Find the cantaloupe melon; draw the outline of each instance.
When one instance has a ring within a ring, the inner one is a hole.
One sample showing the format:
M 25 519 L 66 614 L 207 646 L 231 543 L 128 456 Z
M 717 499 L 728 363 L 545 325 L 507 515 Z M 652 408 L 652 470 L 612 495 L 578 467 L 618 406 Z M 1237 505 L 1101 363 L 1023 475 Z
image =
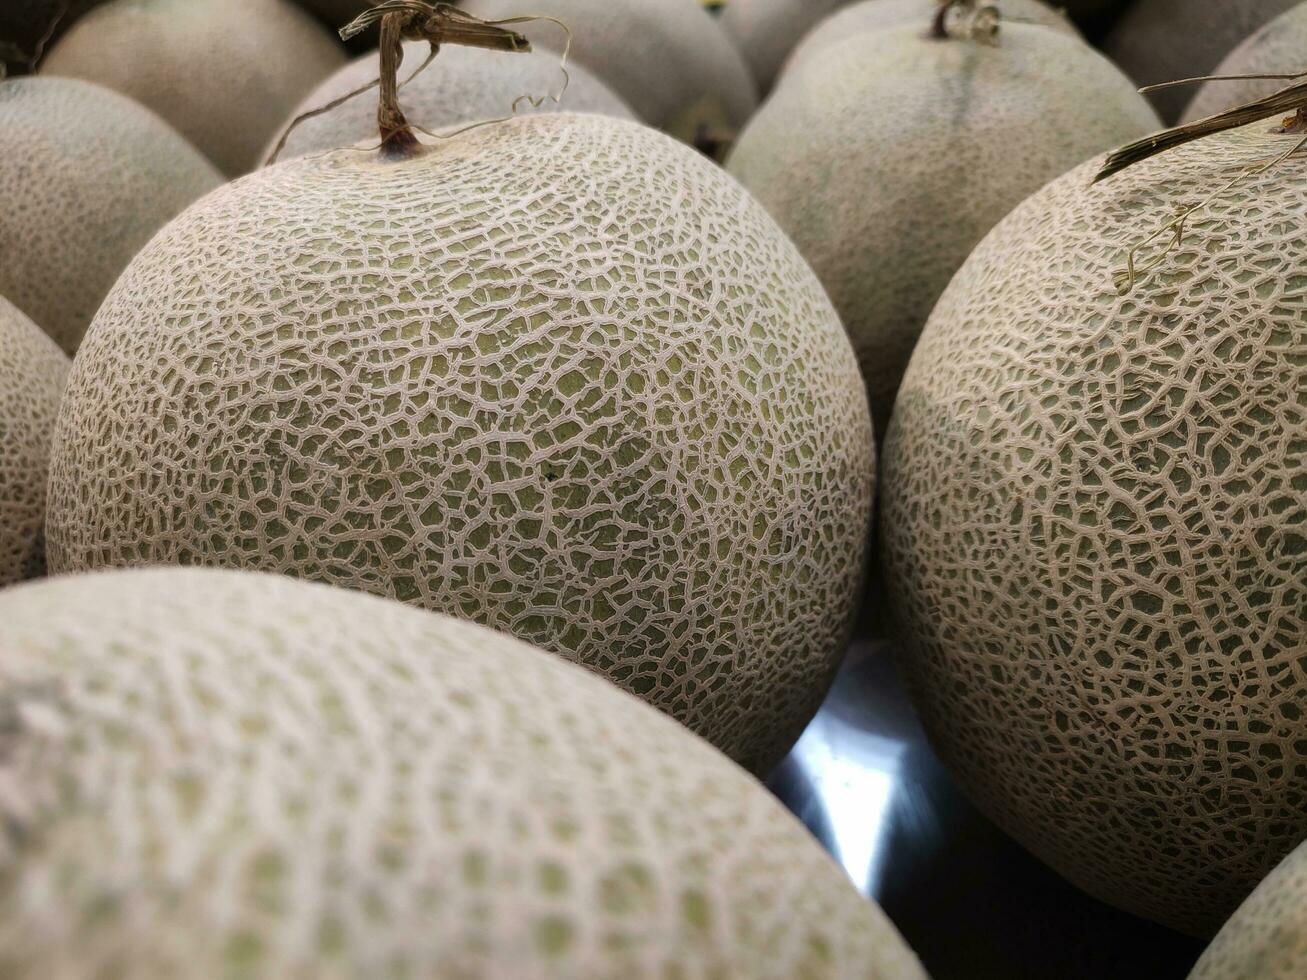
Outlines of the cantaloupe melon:
M 852 350 L 818 281 L 773 221 L 731 178 L 695 151 L 636 122 L 556 112 L 473 129 L 405 162 L 349 150 L 304 156 L 268 168 L 208 195 L 161 232 L 128 268 L 100 311 L 71 377 L 54 449 L 49 527 L 52 567 L 64 571 L 136 563 L 208 563 L 279 571 L 380 593 L 479 620 L 581 661 L 658 705 L 758 772 L 777 761 L 819 705 L 857 610 L 874 475 L 870 418 Z
M 1209 74 L 1230 51 L 1261 26 L 1297 4 L 1297 0 L 1137 0 L 1125 12 L 1106 40 L 1106 52 L 1141 86 Z M 1192 95 L 1192 90 L 1182 87 L 1162 89 L 1148 96 L 1166 123 L 1177 121 Z
M 1243 75 L 1298 72 L 1307 70 L 1307 4 L 1300 3 L 1260 28 L 1232 51 L 1210 72 L 1215 75 Z M 1272 93 L 1290 84 L 1290 79 L 1245 79 L 1236 81 L 1216 81 L 1205 83 L 1197 91 L 1182 117 L 1184 121 L 1193 121 Z
M 104 296 L 126 264 L 159 227 L 223 179 L 207 160 L 162 120 L 133 101 L 107 89 L 80 81 L 52 78 L 12 78 L 0 84 L 0 291 L 72 354 Z
M 785 63 L 785 72 L 791 70 L 816 54 L 852 36 L 871 31 L 913 26 L 924 32 L 931 23 L 938 6 L 937 0 L 863 0 L 842 7 L 823 20 L 804 36 Z M 998 6 L 1004 23 L 1025 23 L 1048 27 L 1078 37 L 1076 28 L 1061 11 L 1038 0 L 1005 0 Z
M 1190 973 L 1189 980 L 1300 980 L 1307 975 L 1307 844 L 1302 844 L 1293 852 L 1252 892 L 1218 934 Z
M 462 6 L 477 17 L 492 18 L 528 13 L 552 15 L 564 21 L 573 33 L 571 56 L 605 81 L 644 121 L 688 142 L 710 143 L 733 136 L 758 106 L 756 87 L 741 54 L 711 15 L 695 0 L 542 0 L 534 0 L 526 11 L 518 0 L 464 0 Z M 513 25 L 529 35 L 535 47 L 560 51 L 566 36 L 553 24 Z
M 886 580 L 902 623 L 902 665 L 932 741 L 981 807 L 1036 854 L 1089 892 L 1120 907 L 1195 934 L 1211 934 L 1269 870 L 1307 835 L 1307 409 L 1307 328 L 1300 295 L 1307 240 L 1299 212 L 1307 178 L 1300 159 L 1247 180 L 1190 218 L 1188 240 L 1130 293 L 1118 295 L 1112 279 L 1127 250 L 1242 170 L 1292 145 L 1260 124 L 1173 150 L 1091 187 L 1096 161 L 1057 180 L 1025 202 L 978 246 L 939 301 L 904 378 L 885 450 L 880 530 Z
M 81 78 L 108 86 L 136 99 L 162 116 L 228 175 L 238 175 L 258 166 L 262 149 L 289 112 L 324 78 L 346 63 L 345 52 L 329 33 L 288 0 L 110 0 L 78 20 L 50 50 L 40 67 L 41 74 Z
M 43 537 L 49 449 L 59 402 L 68 370 L 69 359 L 33 322 L 0 295 L 0 586 L 41 574 L 45 567 Z
M 765 92 L 770 89 L 786 57 L 804 35 L 845 0 L 730 0 L 722 14 L 720 22 L 744 55 L 760 91 Z M 922 0 L 923 5 L 931 0 Z
M 727 167 L 767 207 L 817 272 L 840 313 L 859 356 L 878 430 L 883 430 L 912 347 L 938 295 L 977 241 L 1024 196 L 1094 153 L 1148 132 L 1157 123 L 1153 113 L 1127 80 L 1105 59 L 1075 38 L 1038 26 L 1003 24 L 998 45 L 963 39 L 936 40 L 917 26 L 865 33 L 845 40 L 791 73 L 745 129 Z
M 431 131 L 479 120 L 502 118 L 512 113 L 516 102 L 519 115 L 533 112 L 532 100 L 519 101 L 524 95 L 540 102 L 539 111 L 595 112 L 623 118 L 635 118 L 626 104 L 593 74 L 579 64 L 568 65 L 566 91 L 558 54 L 545 50 L 506 54 L 477 48 L 447 46 L 432 63 L 401 90 L 407 112 Z M 377 142 L 377 101 L 375 92 L 357 96 L 325 113 L 306 119 L 292 129 L 279 158 L 287 158 L 308 152 L 347 147 L 363 141 Z M 377 77 L 378 60 L 375 54 L 361 56 L 323 82 L 291 115 L 291 119 L 353 92 Z M 403 78 L 419 67 L 429 52 L 428 44 L 412 41 L 404 46 Z M 263 156 L 266 160 L 281 136 L 280 132 Z M 563 92 L 561 103 L 550 97 Z
M 799 823 L 757 782 L 686 730 L 597 678 L 501 633 L 379 599 L 279 577 L 227 571 L 159 569 L 50 580 L 0 592 L 1 817 L 0 972 L 9 977 L 487 977 L 583 980 L 612 977 L 925 978 L 920 964 L 879 909 L 865 900 Z

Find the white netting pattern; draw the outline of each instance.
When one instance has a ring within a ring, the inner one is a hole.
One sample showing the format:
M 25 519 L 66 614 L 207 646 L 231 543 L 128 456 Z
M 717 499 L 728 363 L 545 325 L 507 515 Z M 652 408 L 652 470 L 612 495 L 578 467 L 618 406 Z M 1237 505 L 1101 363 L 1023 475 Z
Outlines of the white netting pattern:
M 43 536 L 49 451 L 61 393 L 70 363 L 54 342 L 6 299 L 0 295 L 0 587 L 42 573 L 45 566 Z
M 375 592 L 477 619 L 579 660 L 663 708 L 757 771 L 778 760 L 822 699 L 858 604 L 875 471 L 870 422 L 853 352 L 822 289 L 784 235 L 738 184 L 691 149 L 634 122 L 560 112 L 474 130 L 402 165 L 376 165 L 374 156 L 350 151 L 290 160 L 214 192 L 169 226 L 136 258 L 103 306 L 76 362 L 55 439 L 49 529 L 51 568 L 66 570 L 152 562 L 207 563 L 280 571 Z
M 885 451 L 881 530 L 887 579 L 905 626 L 903 663 L 932 739 L 984 809 L 1044 859 L 1090 892 L 1125 908 L 1197 934 L 1213 932 L 1255 884 L 1307 834 L 1307 246 L 1300 211 L 1307 161 L 1298 157 L 1228 192 L 1193 218 L 1183 247 L 1128 295 L 1117 295 L 1111 279 L 1127 248 L 1244 168 L 1288 147 L 1263 125 L 1189 144 L 1091 187 L 1096 160 L 1050 185 L 1015 210 L 979 246 L 940 300 L 905 377 Z
M 523 978 L 702 977 L 924 978 L 915 959 L 884 917 L 762 786 L 684 729 L 583 671 L 500 634 L 368 596 L 252 573 L 165 569 L 53 580 L 0 592 L 0 975 L 52 980 L 97 976 L 322 978 L 377 977 Z

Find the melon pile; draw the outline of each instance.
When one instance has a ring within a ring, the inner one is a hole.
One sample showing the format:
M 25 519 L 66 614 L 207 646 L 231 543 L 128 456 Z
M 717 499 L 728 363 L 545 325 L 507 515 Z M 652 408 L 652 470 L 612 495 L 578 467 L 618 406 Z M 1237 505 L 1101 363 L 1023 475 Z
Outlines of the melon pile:
M 462 0 L 79 0 L 53 25 L 27 0 L 0 18 L 0 120 L 0 978 L 104 977 L 920 980 L 974 958 L 974 976 L 1044 975 L 1019 938 L 1086 949 L 1085 975 L 1288 980 L 1307 972 L 1307 245 L 1307 98 L 1291 87 L 1244 121 L 1167 132 L 1137 83 L 1211 71 L 1262 75 L 1307 70 L 1307 4 L 1281 0 Z M 908 695 L 897 704 L 850 671 L 824 706 L 855 631 L 893 652 Z M 1291 78 L 1168 90 L 1155 104 L 1190 119 L 1281 90 Z M 993 823 L 1040 860 L 995 862 Z M 757 780 L 772 780 L 832 855 Z
M 722 24 L 745 56 L 759 89 L 764 92 L 770 89 L 796 39 L 804 35 L 828 14 L 841 5 L 842 0 L 732 0 L 723 11 Z
M 261 150 L 286 115 L 317 83 L 344 64 L 345 56 L 331 36 L 290 0 L 108 0 L 77 21 L 48 52 L 40 67 L 43 74 L 79 78 L 109 87 L 138 100 L 177 129 L 230 177 L 257 167 Z
M 70 354 L 74 352 L 101 301 L 131 258 L 167 220 L 222 181 L 220 175 L 200 154 L 161 119 L 133 101 L 97 85 L 68 79 L 27 77 L 0 81 L 0 196 L 6 204 L 0 210 L 0 293 L 20 308 Z
M 757 88 L 746 62 L 723 29 L 696 0 L 540 0 L 525 10 L 517 0 L 464 0 L 462 6 L 479 17 L 496 18 L 525 13 L 550 15 L 564 22 L 571 31 L 570 56 L 592 71 L 625 100 L 643 121 L 688 142 L 708 145 L 731 136 L 742 127 L 757 106 Z M 543 23 L 527 29 L 534 45 L 561 52 L 568 37 L 555 24 Z
M 626 104 L 590 71 L 575 63 L 567 66 L 563 75 L 558 54 L 539 49 L 510 56 L 475 48 L 450 47 L 403 88 L 406 109 L 428 129 L 436 130 L 537 111 L 593 112 L 624 118 L 635 118 Z M 287 138 L 278 156 L 288 158 L 305 153 L 349 147 L 359 143 L 376 146 L 376 99 L 357 98 L 339 101 L 377 77 L 377 56 L 362 55 L 323 81 L 289 117 L 263 156 L 267 160 L 285 132 Z M 406 75 L 419 67 L 428 54 L 428 45 L 412 41 L 404 46 Z M 326 113 L 306 115 L 334 102 L 340 103 Z M 307 117 L 292 125 L 301 114 Z
M 922 327 L 941 291 L 979 239 L 1021 199 L 1089 156 L 1145 134 L 1158 126 L 1155 115 L 1118 70 L 1074 35 L 1020 23 L 1001 23 L 996 44 L 966 37 L 939 39 L 925 35 L 926 22 L 879 30 L 867 29 L 813 53 L 788 74 L 743 132 L 728 161 L 728 169 L 766 206 L 815 269 L 841 316 L 858 355 L 879 433 L 888 425 L 896 389 Z
M 1140 86 L 1211 74 L 1226 54 L 1254 31 L 1298 4 L 1300 0 L 1157 0 L 1136 0 L 1122 17 L 1105 43 L 1108 53 Z M 1180 117 L 1193 89 L 1177 87 L 1159 90 L 1148 96 L 1164 120 L 1171 123 Z M 1300 71 L 1307 67 L 1296 62 L 1279 70 Z

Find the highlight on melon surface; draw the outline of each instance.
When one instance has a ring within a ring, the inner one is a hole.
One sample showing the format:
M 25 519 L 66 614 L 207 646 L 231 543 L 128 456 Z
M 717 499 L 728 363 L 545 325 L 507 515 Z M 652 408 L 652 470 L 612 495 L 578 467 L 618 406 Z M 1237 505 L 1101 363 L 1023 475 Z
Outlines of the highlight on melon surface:
M 1141 87 L 1209 74 L 1229 52 L 1260 27 L 1298 4 L 1297 0 L 1138 0 L 1128 7 L 1106 39 L 1105 48 L 1110 57 Z M 1168 87 L 1148 94 L 1152 103 L 1166 123 L 1177 121 L 1193 93 L 1184 87 Z
M 838 8 L 805 35 L 784 63 L 784 72 L 788 73 L 807 60 L 852 36 L 866 32 L 913 26 L 925 34 L 939 5 L 938 0 L 862 0 Z M 1004 24 L 1023 23 L 1046 27 L 1077 37 L 1079 33 L 1059 5 L 1056 9 L 1041 0 L 1002 0 L 996 5 Z
M 0 80 L 0 238 L 0 291 L 70 354 L 74 352 L 101 301 L 127 263 L 159 227 L 223 179 L 207 160 L 162 120 L 132 100 L 97 85 L 71 79 L 22 77 Z
M 1157 124 L 1152 111 L 1117 69 L 1078 39 L 1046 28 L 1003 22 L 995 44 L 967 36 L 931 37 L 918 25 L 860 34 L 829 48 L 788 75 L 743 132 L 728 161 L 728 169 L 768 208 L 821 278 L 850 335 L 869 389 L 873 419 L 882 433 L 914 343 L 940 292 L 980 238 L 1026 195 L 1094 153 L 1148 132 Z
M 45 566 L 43 535 L 49 450 L 58 407 L 70 361 L 54 342 L 17 308 L 0 295 L 0 586 L 41 574 Z
M 1189 975 L 1189 980 L 1298 980 L 1307 975 L 1307 843 L 1296 849 L 1254 890 L 1222 928 Z
M 751 769 L 765 771 L 783 755 L 821 702 L 850 632 L 861 590 L 874 477 L 874 452 L 866 397 L 849 342 L 820 284 L 781 230 L 735 181 L 696 151 L 636 122 L 561 112 L 516 118 L 421 144 L 396 106 L 382 103 L 390 131 L 381 151 L 345 150 L 295 157 L 212 192 L 159 233 L 127 269 L 101 308 L 74 368 L 56 432 L 48 529 L 52 567 L 62 571 L 147 563 L 212 564 L 277 571 L 386 595 L 487 623 L 590 666 L 673 715 Z
M 1098 160 L 1068 174 L 1023 203 L 978 246 L 944 293 L 912 357 L 885 445 L 880 526 L 884 573 L 900 620 L 901 664 L 933 743 L 980 808 L 1056 870 L 1104 901 L 1198 936 L 1212 933 L 1266 873 L 1307 835 L 1307 676 L 1301 666 L 1307 643 L 1307 332 L 1298 285 L 1307 250 L 1300 203 L 1307 186 L 1300 160 L 1259 168 L 1302 141 L 1260 123 L 1184 145 L 1091 185 Z M 1111 277 L 1128 249 L 1169 224 L 1181 205 L 1209 201 L 1188 219 L 1188 235 L 1150 272 L 1151 251 L 1138 258 L 1134 288 L 1118 294 Z
M 230 177 L 246 172 L 260 164 L 259 154 L 287 115 L 320 81 L 346 63 L 345 52 L 329 33 L 290 0 L 109 0 L 75 22 L 49 51 L 39 67 L 42 74 L 80 78 L 105 85 L 140 101 L 176 128 Z
M 559 54 L 548 51 L 526 51 L 506 57 L 501 53 L 482 49 L 448 46 L 401 91 L 409 115 L 432 131 L 471 122 L 539 111 L 595 112 L 622 118 L 635 118 L 626 104 L 592 73 L 573 62 L 561 74 Z M 376 99 L 361 95 L 339 104 L 327 112 L 306 118 L 291 129 L 277 159 L 285 159 L 309 152 L 341 148 L 377 138 Z M 289 117 L 287 126 L 297 117 L 348 95 L 377 77 L 377 56 L 373 54 L 358 58 L 320 84 Z M 430 47 L 418 41 L 404 44 L 404 73 L 406 77 L 424 62 Z M 281 136 L 280 131 L 264 155 L 266 161 Z
M 1307 71 L 1307 3 L 1300 3 L 1261 27 L 1234 49 L 1210 73 L 1219 76 L 1269 74 L 1281 73 L 1286 75 Z M 1269 95 L 1290 84 L 1294 79 L 1283 77 L 1278 79 L 1247 79 L 1206 82 L 1199 88 L 1183 114 L 1182 121 L 1191 122 L 1253 100 Z
M 503 634 L 373 597 L 267 575 L 206 569 L 154 569 L 49 580 L 0 591 L 0 705 L 5 722 L 5 874 L 0 889 L 0 959 L 7 975 L 29 977 L 500 977 L 727 976 L 785 980 L 804 975 L 922 980 L 926 974 L 895 928 L 764 787 L 699 738 L 598 678 Z
M 719 143 L 729 142 L 757 107 L 757 90 L 746 63 L 719 23 L 695 0 L 536 0 L 524 6 L 520 0 L 464 0 L 462 6 L 479 18 L 500 18 L 529 12 L 561 19 L 571 31 L 571 57 L 605 81 L 644 121 L 681 139 L 713 151 Z M 551 23 L 525 28 L 535 48 L 561 51 L 568 37 Z
M 770 89 L 786 57 L 800 39 L 823 18 L 842 4 L 845 0 L 730 0 L 721 16 L 722 25 L 744 55 L 760 91 L 765 92 Z M 931 0 L 921 0 L 923 6 Z

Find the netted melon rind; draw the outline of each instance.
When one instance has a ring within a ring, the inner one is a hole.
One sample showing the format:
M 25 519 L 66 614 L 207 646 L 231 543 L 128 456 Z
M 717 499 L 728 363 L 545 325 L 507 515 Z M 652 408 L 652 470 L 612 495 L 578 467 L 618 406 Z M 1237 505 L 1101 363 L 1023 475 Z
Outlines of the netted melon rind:
M 41 574 L 45 566 L 43 538 L 49 453 L 60 398 L 70 361 L 52 340 L 6 299 L 0 295 L 0 587 Z
M 870 418 L 852 349 L 818 281 L 768 215 L 727 175 L 692 149 L 635 122 L 559 112 L 520 118 L 435 144 L 428 156 L 393 166 L 352 151 L 302 157 L 263 170 L 208 195 L 161 232 L 129 267 L 100 311 L 74 368 L 55 440 L 49 524 L 51 567 L 64 571 L 150 562 L 222 564 L 292 573 L 468 616 L 579 660 L 658 705 L 757 772 L 778 761 L 817 708 L 839 660 L 858 606 L 875 475 Z
M 73 79 L 13 78 L 0 83 L 0 241 L 0 292 L 29 316 L 69 354 L 74 352 L 102 299 L 127 263 L 163 224 L 204 193 L 221 183 L 221 176 L 204 157 L 158 117 L 131 100 L 102 87 Z
M 535 0 L 529 12 L 560 18 L 572 31 L 571 56 L 607 83 L 644 121 L 689 143 L 700 137 L 732 136 L 757 108 L 757 92 L 747 64 L 718 22 L 695 0 L 571 0 Z M 503 17 L 524 13 L 518 0 L 465 0 L 463 7 L 479 17 Z M 516 25 L 530 36 L 535 46 L 561 52 L 566 36 L 553 24 Z
M 602 81 L 578 63 L 567 65 L 567 86 L 560 105 L 549 98 L 564 89 L 559 54 L 542 50 L 509 54 L 453 45 L 443 47 L 436 59 L 399 91 L 402 108 L 411 122 L 433 131 L 475 121 L 501 118 L 513 114 L 515 102 L 525 96 L 544 99 L 538 111 L 527 101 L 518 103 L 517 113 L 525 115 L 535 111 L 593 112 L 633 120 L 634 114 Z M 299 154 L 378 142 L 376 90 L 357 96 L 321 115 L 305 119 L 291 131 L 278 159 L 288 159 Z M 287 125 L 298 115 L 323 106 L 377 79 L 379 61 L 375 53 L 357 58 L 324 81 L 288 116 Z M 426 59 L 430 46 L 424 42 L 407 42 L 400 78 L 407 78 Z M 282 135 L 278 132 L 262 157 L 266 160 Z
M 1237 45 L 1264 24 L 1298 4 L 1300 0 L 1138 0 L 1128 6 L 1106 40 L 1105 51 L 1140 87 L 1208 74 Z M 1193 89 L 1182 86 L 1151 92 L 1148 97 L 1167 124 L 1176 121 L 1193 95 Z
M 1157 118 L 1121 72 L 1078 39 L 1039 27 L 1008 23 L 997 46 L 961 40 L 932 41 L 914 26 L 864 33 L 832 47 L 786 78 L 751 121 L 729 157 L 728 169 L 766 206 L 812 265 L 840 313 L 858 355 L 879 433 L 887 424 L 897 387 L 916 339 L 940 293 L 979 239 L 1027 195 L 1092 155 L 1156 129 Z
M 839 867 L 764 788 L 701 740 L 598 678 L 502 634 L 379 599 L 274 576 L 215 570 L 155 569 L 51 580 L 0 592 L 0 812 L 8 832 L 0 841 L 0 971 L 14 977 L 501 977 L 578 978 L 666 976 L 925 978 L 919 964 L 880 910 L 860 896 Z
M 1212 71 L 1212 75 L 1246 75 L 1272 73 L 1298 72 L 1307 68 L 1307 6 L 1300 3 L 1262 26 L 1229 53 Z M 1291 79 L 1245 79 L 1204 83 L 1197 91 L 1183 114 L 1182 121 L 1193 121 L 1272 93 L 1290 84 Z
M 1189 980 L 1300 980 L 1307 975 L 1307 843 L 1287 856 L 1240 906 L 1203 954 L 1189 976 Z
M 310 15 L 288 0 L 110 0 L 79 19 L 48 52 L 39 68 L 43 75 L 74 77 L 102 84 L 139 101 L 165 119 L 230 177 L 247 172 L 260 164 L 260 153 L 289 112 L 319 82 L 346 63 L 345 50 Z
M 784 73 L 788 74 L 819 53 L 851 36 L 864 32 L 914 26 L 924 35 L 937 11 L 937 0 L 863 0 L 842 6 L 806 34 L 784 62 Z M 1039 0 L 1002 0 L 1000 6 L 1001 24 L 1021 23 L 1050 28 L 1078 38 L 1080 33 L 1063 12 Z
M 1307 831 L 1307 681 L 1301 662 L 1307 643 L 1307 334 L 1300 301 L 1307 250 L 1298 205 L 1307 183 L 1300 159 L 1248 180 L 1193 217 L 1184 246 L 1126 296 L 1111 281 L 1128 248 L 1246 167 L 1286 148 L 1285 139 L 1256 126 L 1172 150 L 1091 188 L 1094 161 L 1054 182 L 1019 207 L 979 245 L 938 303 L 906 374 L 885 448 L 880 530 L 885 576 L 902 622 L 902 665 L 930 736 L 969 794 L 1010 833 L 1071 880 L 1103 900 L 1193 934 L 1210 934 Z

